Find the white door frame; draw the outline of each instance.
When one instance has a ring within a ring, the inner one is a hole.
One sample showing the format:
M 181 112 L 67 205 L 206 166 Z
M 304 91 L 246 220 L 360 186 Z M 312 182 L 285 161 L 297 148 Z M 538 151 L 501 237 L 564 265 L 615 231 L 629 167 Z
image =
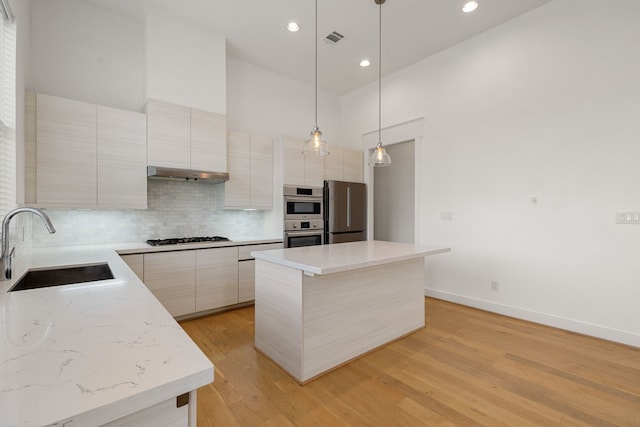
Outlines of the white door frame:
M 381 135 L 384 146 L 391 145 L 414 140 L 415 167 L 414 198 L 415 202 L 414 223 L 414 242 L 417 244 L 422 244 L 421 239 L 422 234 L 421 230 L 422 218 L 422 139 L 424 118 L 420 117 L 386 127 L 381 129 Z M 367 240 L 373 240 L 373 225 L 374 221 L 373 202 L 373 167 L 368 165 L 368 158 L 378 142 L 378 129 L 362 134 L 362 145 L 364 148 L 364 179 L 367 186 L 367 207 L 368 211 L 367 216 Z

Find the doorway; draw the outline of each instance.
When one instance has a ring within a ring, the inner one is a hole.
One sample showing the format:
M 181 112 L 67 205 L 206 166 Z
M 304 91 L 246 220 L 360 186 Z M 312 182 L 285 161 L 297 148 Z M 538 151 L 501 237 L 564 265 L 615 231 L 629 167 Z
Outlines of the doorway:
M 393 161 L 389 167 L 373 168 L 373 178 L 374 198 L 373 203 L 374 217 L 374 240 L 410 243 L 415 243 L 415 140 L 403 142 L 384 146 Z

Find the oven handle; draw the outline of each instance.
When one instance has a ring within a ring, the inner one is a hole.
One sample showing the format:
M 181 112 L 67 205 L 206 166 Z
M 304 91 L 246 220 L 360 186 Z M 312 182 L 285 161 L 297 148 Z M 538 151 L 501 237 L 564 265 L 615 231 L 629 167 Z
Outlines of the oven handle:
M 292 236 L 303 236 L 322 235 L 324 230 L 320 229 L 314 229 L 316 230 L 304 231 L 294 231 L 286 230 L 284 231 L 285 235 Z

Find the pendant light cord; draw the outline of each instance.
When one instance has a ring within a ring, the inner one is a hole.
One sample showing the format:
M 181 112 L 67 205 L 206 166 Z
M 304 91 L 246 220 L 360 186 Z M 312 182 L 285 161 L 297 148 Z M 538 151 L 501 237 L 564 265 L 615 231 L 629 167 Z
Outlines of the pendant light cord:
M 379 71 L 378 69 L 379 79 L 378 85 L 379 93 L 379 130 L 378 135 L 379 133 L 379 139 L 378 143 L 381 144 L 381 78 L 382 58 L 381 53 L 382 51 L 381 46 L 382 34 L 381 36 L 382 28 L 382 1 L 379 4 Z
M 318 60 L 318 45 L 317 41 L 318 35 L 318 0 L 315 0 L 315 43 L 314 41 L 315 49 L 315 126 L 317 129 L 318 106 L 317 108 L 318 102 Z

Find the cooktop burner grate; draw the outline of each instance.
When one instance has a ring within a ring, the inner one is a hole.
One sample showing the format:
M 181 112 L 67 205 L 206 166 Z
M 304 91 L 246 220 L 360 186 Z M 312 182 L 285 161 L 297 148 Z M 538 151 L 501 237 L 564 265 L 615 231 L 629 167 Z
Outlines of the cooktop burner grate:
M 176 244 L 195 243 L 207 242 L 226 241 L 230 241 L 228 238 L 220 236 L 207 236 L 203 237 L 185 237 L 179 238 L 157 239 L 151 239 L 146 241 L 146 243 L 152 246 L 172 245 Z

